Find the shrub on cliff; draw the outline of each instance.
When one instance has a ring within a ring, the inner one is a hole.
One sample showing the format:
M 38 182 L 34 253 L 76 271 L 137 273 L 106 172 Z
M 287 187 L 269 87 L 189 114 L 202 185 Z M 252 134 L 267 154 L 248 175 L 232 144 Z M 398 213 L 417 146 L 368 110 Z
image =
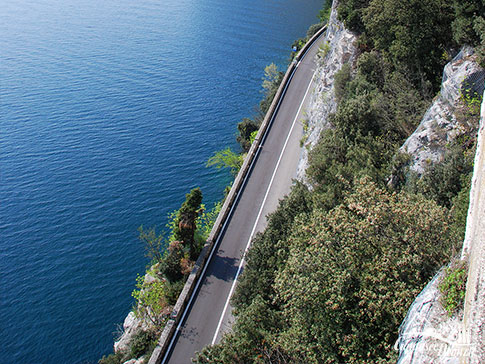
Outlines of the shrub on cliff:
M 397 330 L 410 304 L 426 283 L 449 257 L 452 247 L 458 240 L 449 226 L 450 220 L 449 212 L 432 201 L 405 193 L 388 193 L 365 178 L 359 180 L 351 191 L 345 194 L 343 203 L 328 211 L 317 208 L 310 214 L 296 214 L 289 232 L 282 223 L 284 233 L 271 243 L 261 238 L 254 241 L 252 257 L 244 273 L 245 284 L 238 286 L 234 303 L 236 308 L 237 320 L 232 334 L 227 336 L 221 344 L 204 349 L 198 356 L 198 363 L 264 363 L 266 358 L 292 363 L 363 363 L 374 362 L 387 363 L 396 362 L 392 347 L 397 337 Z M 284 210 L 273 216 L 285 216 Z

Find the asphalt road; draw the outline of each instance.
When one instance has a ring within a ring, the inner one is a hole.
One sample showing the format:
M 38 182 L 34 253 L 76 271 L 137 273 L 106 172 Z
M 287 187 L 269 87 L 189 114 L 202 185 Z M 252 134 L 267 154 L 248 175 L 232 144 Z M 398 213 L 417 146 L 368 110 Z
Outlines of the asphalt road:
M 243 260 L 243 256 L 251 238 L 255 233 L 264 229 L 267 223 L 266 216 L 276 209 L 279 200 L 289 192 L 293 180 L 296 176 L 296 171 L 301 152 L 300 141 L 303 134 L 302 120 L 305 120 L 304 111 L 313 87 L 313 75 L 316 67 L 315 56 L 324 36 L 320 36 L 301 61 L 296 70 L 274 120 L 270 127 L 257 159 L 235 209 L 217 249 L 209 264 L 198 292 L 176 336 L 174 342 L 163 363 L 180 364 L 191 363 L 191 358 L 206 345 L 219 341 L 223 332 L 230 329 L 232 318 L 228 298 L 234 288 L 233 282 Z

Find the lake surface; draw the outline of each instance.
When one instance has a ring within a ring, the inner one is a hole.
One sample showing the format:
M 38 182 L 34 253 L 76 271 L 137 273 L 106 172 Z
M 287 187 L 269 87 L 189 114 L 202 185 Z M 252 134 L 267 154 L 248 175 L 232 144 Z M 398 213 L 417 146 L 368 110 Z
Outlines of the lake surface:
M 137 236 L 137 228 L 142 225 L 163 230 L 168 213 L 178 208 L 191 188 L 201 186 L 207 207 L 219 199 L 231 178 L 226 171 L 205 168 L 205 163 L 214 152 L 229 146 L 237 148 L 235 141 L 236 125 L 242 118 L 254 114 L 253 108 L 261 98 L 261 81 L 265 65 L 274 62 L 281 66 L 286 64 L 292 41 L 304 35 L 310 24 L 315 23 L 322 0 L 136 0 L 3 0 L 0 14 L 0 364 L 58 363 L 95 363 L 102 355 L 112 352 L 113 335 L 134 303 L 131 294 L 137 274 L 142 274 L 148 262 Z

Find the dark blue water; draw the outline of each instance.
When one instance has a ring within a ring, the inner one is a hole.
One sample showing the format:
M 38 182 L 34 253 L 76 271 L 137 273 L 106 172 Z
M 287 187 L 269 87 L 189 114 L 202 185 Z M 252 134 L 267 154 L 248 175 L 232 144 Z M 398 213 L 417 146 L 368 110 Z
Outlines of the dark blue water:
M 0 22 L 0 363 L 93 363 L 102 355 L 111 351 L 116 324 L 121 324 L 133 302 L 130 295 L 137 273 L 142 273 L 147 263 L 142 245 L 137 241 L 137 227 L 141 225 L 163 227 L 168 213 L 179 207 L 189 189 L 201 185 L 206 205 L 211 205 L 222 196 L 223 187 L 231 180 L 227 172 L 205 168 L 205 162 L 215 151 L 234 144 L 236 124 L 242 117 L 251 115 L 259 99 L 264 66 L 270 63 L 285 64 L 292 41 L 304 34 L 308 26 L 314 22 L 322 0 L 102 0 L 12 0 L 1 2 Z

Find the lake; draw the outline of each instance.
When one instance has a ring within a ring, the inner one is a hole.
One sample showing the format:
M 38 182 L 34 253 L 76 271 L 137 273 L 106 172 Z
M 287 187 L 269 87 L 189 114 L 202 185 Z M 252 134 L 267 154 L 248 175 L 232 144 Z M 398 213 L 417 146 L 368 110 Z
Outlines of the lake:
M 137 274 L 143 274 L 148 261 L 137 237 L 137 228 L 141 225 L 163 231 L 168 213 L 178 208 L 191 188 L 201 186 L 205 204 L 209 207 L 222 197 L 224 188 L 231 180 L 228 171 L 205 168 L 205 163 L 214 152 L 229 146 L 236 150 L 236 125 L 242 118 L 255 115 L 254 107 L 261 98 L 261 82 L 265 66 L 274 61 L 284 70 L 294 40 L 305 35 L 308 26 L 315 22 L 322 0 L 159 0 L 74 0 L 14 0 L 3 2 L 0 14 L 0 189 L 0 364 L 52 363 L 96 363 L 101 356 L 112 352 L 113 338 L 133 304 L 131 295 Z

